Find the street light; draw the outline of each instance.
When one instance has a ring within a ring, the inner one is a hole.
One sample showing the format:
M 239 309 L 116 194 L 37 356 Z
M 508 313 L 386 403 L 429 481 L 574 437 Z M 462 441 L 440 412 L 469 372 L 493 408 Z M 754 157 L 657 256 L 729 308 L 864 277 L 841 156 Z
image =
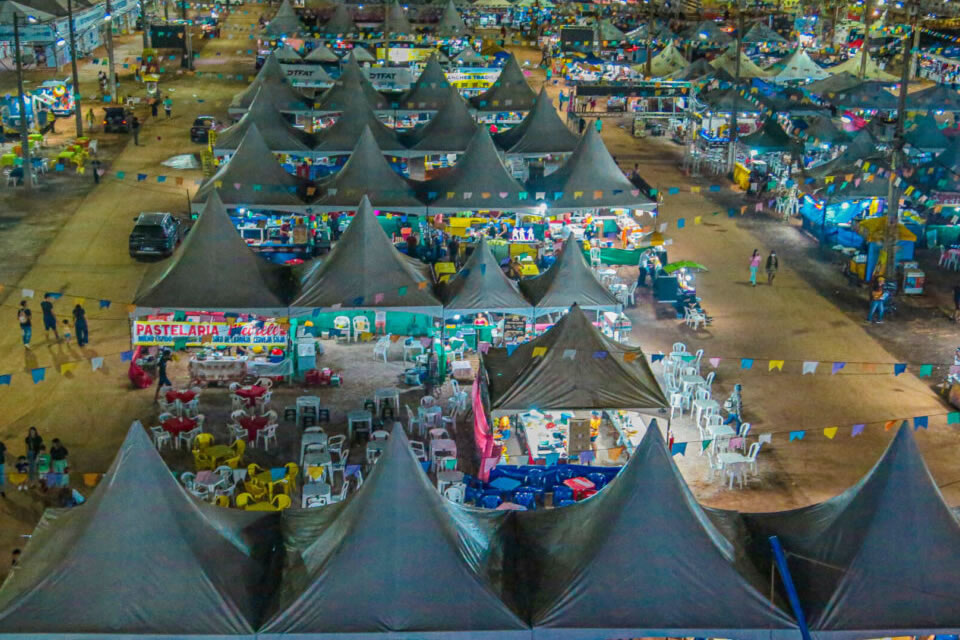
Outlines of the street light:
M 24 91 L 22 57 L 19 28 L 19 13 L 15 11 L 13 17 L 15 56 L 15 60 L 17 75 L 19 117 L 19 127 L 23 160 L 23 183 L 27 192 L 32 191 L 32 161 L 30 151 L 25 98 Z M 27 16 L 28 22 L 33 23 L 37 20 L 31 16 Z
M 75 30 L 72 7 L 72 0 L 67 0 L 68 22 L 72 78 L 72 88 L 74 104 L 76 131 L 78 138 L 83 136 L 83 122 L 79 84 Z

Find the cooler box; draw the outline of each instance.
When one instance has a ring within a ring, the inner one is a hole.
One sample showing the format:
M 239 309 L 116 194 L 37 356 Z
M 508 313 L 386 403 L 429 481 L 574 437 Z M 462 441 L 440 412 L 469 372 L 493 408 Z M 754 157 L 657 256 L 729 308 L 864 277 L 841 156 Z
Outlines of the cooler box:
M 298 369 L 303 370 L 310 370 L 316 368 L 316 348 L 313 340 L 298 342 L 297 347 Z
M 909 269 L 904 271 L 904 279 L 902 293 L 910 295 L 919 295 L 923 293 L 925 281 L 925 274 L 922 270 L 916 269 Z

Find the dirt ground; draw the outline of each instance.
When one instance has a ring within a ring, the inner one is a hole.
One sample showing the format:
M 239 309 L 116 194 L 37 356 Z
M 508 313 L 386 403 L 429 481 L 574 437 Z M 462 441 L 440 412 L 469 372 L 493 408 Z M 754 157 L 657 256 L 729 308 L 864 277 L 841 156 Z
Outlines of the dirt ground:
M 944 421 L 948 408 L 931 388 L 936 379 L 866 371 L 855 362 L 946 362 L 951 357 L 957 331 L 938 314 L 944 302 L 937 296 L 916 302 L 900 317 L 877 327 L 864 324 L 867 297 L 840 278 L 837 270 L 796 227 L 762 217 L 710 216 L 740 198 L 729 193 L 692 193 L 682 188 L 679 194 L 666 197 L 659 219 L 669 223 L 670 259 L 694 259 L 710 267 L 697 278 L 698 292 L 714 321 L 709 329 L 693 333 L 643 294 L 629 314 L 634 324 L 632 339 L 649 353 L 666 352 L 676 340 L 722 360 L 717 371 L 716 396 L 725 396 L 736 382 L 744 383 L 745 418 L 754 424 L 754 432 L 775 434 L 760 454 L 760 478 L 741 491 L 706 482 L 706 461 L 692 450 L 676 461 L 699 499 L 712 506 L 754 510 L 786 509 L 829 498 L 850 486 L 874 463 L 892 435 L 884 429 L 884 422 L 931 414 L 929 430 L 918 432 L 918 444 L 950 505 L 960 504 L 957 429 Z M 9 189 L 0 191 L 0 249 L 7 258 L 0 265 L 6 321 L 0 323 L 0 374 L 12 373 L 11 386 L 0 387 L 0 437 L 8 446 L 8 465 L 23 451 L 27 427 L 36 426 L 47 442 L 58 436 L 70 450 L 75 473 L 105 471 L 132 419 L 154 420 L 153 390 L 132 391 L 119 355 L 130 347 L 126 304 L 132 299 L 149 265 L 129 259 L 126 244 L 133 217 L 145 210 L 187 213 L 187 196 L 199 172 L 178 173 L 159 164 L 174 154 L 199 152 L 200 147 L 189 142 L 187 129 L 198 113 L 225 116 L 226 103 L 245 84 L 236 80 L 172 76 L 160 85 L 174 98 L 174 117 L 151 119 L 143 108 L 138 112 L 145 123 L 139 148 L 121 136 L 94 134 L 102 141 L 108 177 L 95 189 L 90 176 L 55 175 L 28 200 Z M 679 170 L 680 147 L 661 139 L 637 140 L 611 119 L 603 127 L 603 137 L 622 168 L 638 163 L 645 180 L 660 189 L 726 181 L 686 178 Z M 371 345 L 354 346 L 339 355 L 347 382 L 343 389 L 325 391 L 338 411 L 354 408 L 371 388 L 393 385 L 398 365 L 373 363 Z M 39 324 L 39 298 L 44 291 L 64 292 L 55 309 L 66 316 L 78 296 L 85 299 L 92 343 L 83 349 L 46 340 Z M 46 503 L 44 495 L 7 491 L 8 500 L 0 500 L 0 574 L 5 571 L 10 549 L 24 543 Z M 241 31 L 236 38 L 204 42 L 197 68 L 227 75 L 252 74 L 253 62 Z M 773 286 L 748 287 L 747 261 L 753 248 L 781 253 L 781 270 Z M 24 289 L 36 291 L 33 350 L 23 350 L 14 312 Z M 209 393 L 213 430 L 222 428 L 223 399 Z M 231 22 L 255 21 L 259 6 L 244 6 Z M 674 424 L 678 440 L 697 439 L 687 420 Z M 816 375 L 800 376 L 800 360 L 823 361 Z M 120 38 L 123 56 L 139 51 L 139 38 Z M 92 86 L 99 66 L 82 66 L 82 84 Z M 149 174 L 145 182 L 112 178 L 117 171 Z M 155 175 L 183 175 L 184 186 L 156 182 Z M 765 359 L 787 360 L 782 372 L 767 372 Z M 46 366 L 46 380 L 34 385 L 29 371 Z M 520 59 L 536 63 L 540 52 L 518 48 Z M 739 358 L 754 357 L 758 363 L 750 372 L 739 369 Z M 788 443 L 786 431 L 807 429 L 804 440 Z M 852 363 L 837 375 L 828 373 L 833 360 Z M 850 425 L 866 422 L 864 434 L 852 439 Z M 104 357 L 103 370 L 92 371 L 89 358 Z M 80 361 L 75 371 L 60 375 L 60 365 Z M 833 441 L 823 436 L 823 428 L 841 427 Z M 530 79 L 535 86 L 543 81 L 543 73 L 533 69 Z M 281 455 L 292 453 L 292 440 L 281 445 Z M 0 87 L 10 84 L 9 74 L 1 74 Z M 71 124 L 61 119 L 57 129 L 67 131 Z M 675 227 L 679 217 L 688 220 L 685 229 Z M 100 299 L 111 300 L 110 308 L 98 308 Z M 623 269 L 624 277 L 635 277 L 635 270 Z M 694 216 L 703 216 L 703 224 L 692 225 Z M 173 467 L 186 462 L 171 455 Z M 549 86 L 554 99 L 560 85 Z M 121 93 L 131 83 L 122 78 Z

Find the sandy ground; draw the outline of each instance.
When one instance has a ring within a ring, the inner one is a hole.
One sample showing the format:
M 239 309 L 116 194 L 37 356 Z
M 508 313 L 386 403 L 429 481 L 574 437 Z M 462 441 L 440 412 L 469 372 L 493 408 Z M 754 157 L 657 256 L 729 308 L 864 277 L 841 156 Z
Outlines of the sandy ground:
M 917 354 L 939 354 L 939 363 L 949 359 L 954 332 L 924 316 L 922 332 L 906 321 L 888 323 L 880 328 L 864 325 L 865 299 L 862 292 L 843 290 L 798 230 L 762 218 L 711 216 L 729 203 L 684 191 L 665 200 L 660 219 L 670 223 L 671 259 L 693 259 L 707 264 L 711 272 L 699 275 L 698 290 L 715 321 L 709 330 L 692 333 L 644 296 L 630 313 L 634 323 L 633 341 L 650 353 L 665 351 L 678 339 L 721 359 L 715 390 L 722 397 L 738 382 L 744 383 L 745 413 L 757 432 L 774 432 L 773 442 L 760 453 L 760 477 L 741 492 L 705 482 L 706 462 L 692 451 L 677 462 L 699 499 L 710 505 L 757 511 L 789 508 L 828 498 L 848 487 L 872 465 L 891 437 L 882 422 L 920 415 L 942 415 L 948 410 L 924 378 L 865 372 L 853 365 L 833 377 L 825 364 L 815 376 L 800 376 L 798 361 L 917 362 Z M 6 321 L 0 324 L 0 373 L 13 373 L 12 385 L 0 388 L 0 438 L 8 445 L 8 463 L 22 453 L 27 426 L 36 425 L 47 442 L 59 436 L 71 451 L 71 466 L 79 473 L 105 471 L 132 419 L 154 420 L 153 390 L 131 391 L 119 354 L 130 347 L 125 304 L 132 299 L 149 265 L 129 259 L 126 244 L 133 217 L 145 210 L 187 213 L 187 190 L 198 173 L 185 173 L 185 185 L 157 184 L 153 176 L 176 174 L 158 164 L 174 154 L 200 151 L 188 139 L 188 126 L 200 112 L 224 116 L 226 104 L 243 82 L 181 76 L 162 83 L 174 98 L 174 118 L 146 119 L 139 148 L 120 136 L 104 136 L 107 171 L 151 175 L 146 182 L 108 178 L 94 190 L 91 178 L 67 174 L 54 177 L 55 186 L 39 189 L 29 201 L 2 190 L 4 215 L 0 220 L 0 248 L 7 257 L 0 265 Z M 679 147 L 660 139 L 637 140 L 608 120 L 602 134 L 623 168 L 639 162 L 642 175 L 657 188 L 710 183 L 679 173 Z M 917 438 L 933 474 L 951 504 L 960 504 L 960 480 L 954 462 L 959 450 L 956 429 L 937 416 Z M 83 349 L 47 341 L 39 327 L 39 296 L 45 291 L 65 292 L 55 309 L 66 315 L 78 296 L 85 298 L 92 343 Z M 12 547 L 22 545 L 45 505 L 44 495 L 10 492 L 0 503 L 0 574 Z M 198 69 L 232 74 L 253 72 L 245 34 L 238 38 L 205 42 Z M 366 376 L 370 388 L 394 384 L 396 364 L 372 367 L 371 346 L 358 346 L 342 355 L 344 368 L 350 367 L 346 389 Z M 785 256 L 775 286 L 747 287 L 747 259 L 755 247 L 765 254 L 774 247 Z M 13 315 L 23 288 L 36 290 L 33 350 L 24 351 Z M 359 385 L 341 396 L 330 390 L 330 401 L 342 412 L 368 391 Z M 125 55 L 137 55 L 139 38 L 120 38 Z M 766 372 L 765 358 L 788 360 L 783 372 Z M 251 6 L 230 20 L 245 23 L 256 19 L 257 6 Z M 787 430 L 809 429 L 803 442 L 787 443 Z M 678 440 L 695 439 L 695 433 L 681 421 L 676 427 Z M 47 366 L 45 381 L 33 385 L 29 370 Z M 741 356 L 759 360 L 754 371 L 738 370 Z M 104 356 L 104 370 L 92 372 L 88 358 Z M 850 438 L 851 424 L 869 423 L 861 437 Z M 83 82 L 89 84 L 99 67 L 83 65 Z M 81 361 L 75 372 L 60 375 L 60 364 Z M 822 435 L 823 427 L 841 426 L 833 441 Z M 540 52 L 518 49 L 521 58 L 536 62 Z M 211 392 L 211 414 L 223 408 Z M 114 301 L 108 309 L 97 309 L 100 298 Z M 674 230 L 680 217 L 689 221 L 685 230 Z M 542 83 L 542 72 L 533 71 L 531 83 Z M 3 74 L 0 85 L 9 84 L 9 74 Z M 700 214 L 705 224 L 690 224 Z M 170 457 L 175 467 L 186 462 Z

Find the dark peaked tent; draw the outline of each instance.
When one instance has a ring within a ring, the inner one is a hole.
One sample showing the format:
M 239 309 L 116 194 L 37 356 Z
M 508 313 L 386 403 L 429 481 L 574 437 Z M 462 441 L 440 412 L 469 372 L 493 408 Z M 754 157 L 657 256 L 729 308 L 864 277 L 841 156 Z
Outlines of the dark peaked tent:
M 576 134 L 566 127 L 558 115 L 544 87 L 538 96 L 533 107 L 520 124 L 494 136 L 495 143 L 509 154 L 540 155 L 571 152 L 575 149 L 579 140 Z
M 313 150 L 316 155 L 343 155 L 351 153 L 362 133 L 368 128 L 382 151 L 405 152 L 405 147 L 399 140 L 396 132 L 387 126 L 379 119 L 361 94 L 356 96 L 348 110 L 344 111 L 332 125 L 315 134 L 316 140 Z
M 395 0 L 385 6 L 385 20 L 382 29 L 385 36 L 392 35 L 407 35 L 413 33 L 413 28 L 403 8 L 397 0 Z
M 704 20 L 682 32 L 680 34 L 683 39 L 690 40 L 693 46 L 724 47 L 730 44 L 733 40 L 731 36 L 720 28 L 716 23 L 710 20 Z
M 642 440 L 619 475 L 597 495 L 567 508 L 514 514 L 519 542 L 511 550 L 527 568 L 519 583 L 536 585 L 527 605 L 537 638 L 581 639 L 639 637 L 721 637 L 754 640 L 798 636 L 796 625 L 787 614 L 763 596 L 769 590 L 768 581 L 751 569 L 738 548 L 715 528 L 688 488 L 670 456 L 656 421 L 651 422 Z
M 292 86 L 288 80 L 275 55 L 271 53 L 267 58 L 254 80 L 245 90 L 235 95 L 227 111 L 232 115 L 241 115 L 247 110 L 262 87 L 264 91 L 264 96 L 276 110 L 282 113 L 300 113 L 309 111 L 311 107 L 307 99 Z
M 711 66 L 706 58 L 699 58 L 688 65 L 681 71 L 677 74 L 674 74 L 674 78 L 680 80 L 694 80 L 699 79 L 714 73 L 716 70 Z
M 743 37 L 743 42 L 751 44 L 786 44 L 787 40 L 763 22 L 757 22 L 747 30 Z
M 499 76 L 492 86 L 484 92 L 469 99 L 472 105 L 481 111 L 527 111 L 531 109 L 536 99 L 536 95 L 527 82 L 515 56 L 510 55 Z
M 423 204 L 417 199 L 414 189 L 404 178 L 392 169 L 379 148 L 368 125 L 363 130 L 351 155 L 340 171 L 318 185 L 317 191 L 321 196 L 314 204 L 313 209 L 339 211 L 355 209 L 363 196 L 367 196 L 374 207 L 387 209 L 391 211 L 420 212 L 424 210 Z
M 217 191 L 212 191 L 195 225 L 172 257 L 157 266 L 151 273 L 153 277 L 143 283 L 136 299 L 136 306 L 144 308 L 219 310 L 276 310 L 285 311 L 290 287 L 289 271 L 286 267 L 270 263 L 257 256 L 240 236 L 230 219 Z
M 444 310 L 446 317 L 458 313 L 472 313 L 488 311 L 529 315 L 533 310 L 533 305 L 522 296 L 515 283 L 504 274 L 488 246 L 485 237 L 482 237 L 464 266 L 446 285 L 443 290 Z
M 292 36 L 305 31 L 307 31 L 288 0 L 283 0 L 279 8 L 264 30 L 265 33 L 270 36 Z
M 213 147 L 217 151 L 233 152 L 238 148 L 251 125 L 256 125 L 267 146 L 272 152 L 299 155 L 308 154 L 313 144 L 313 136 L 289 124 L 275 108 L 268 97 L 270 89 L 261 85 L 257 91 L 254 98 L 247 111 L 238 122 L 218 133 Z
M 455 5 L 453 0 L 449 0 L 446 6 L 436 29 L 436 34 L 441 37 L 453 37 L 463 35 L 467 33 L 468 29 Z
M 431 201 L 429 207 L 434 210 L 460 210 L 481 209 L 506 210 L 526 209 L 533 206 L 532 200 L 522 201 L 519 194 L 525 191 L 524 187 L 514 179 L 503 163 L 487 130 L 479 126 L 465 152 L 454 166 L 445 173 L 433 179 L 420 183 L 421 196 Z
M 550 208 L 563 209 L 589 209 L 607 207 L 626 207 L 635 209 L 654 206 L 654 202 L 635 187 L 620 169 L 607 149 L 600 135 L 593 126 L 588 126 L 573 153 L 559 169 L 532 184 L 535 191 L 544 193 Z
M 336 6 L 333 14 L 323 27 L 323 32 L 332 35 L 349 34 L 358 32 L 358 28 L 354 22 L 349 10 L 344 1 L 336 2 Z
M 269 562 L 265 555 L 278 540 L 278 514 L 260 514 L 219 508 L 193 500 L 177 483 L 138 421 L 134 422 L 108 472 L 84 505 L 68 509 L 47 511 L 35 531 L 20 560 L 0 590 L 0 635 L 9 638 L 111 638 L 122 640 L 150 637 L 191 638 L 252 638 L 273 585 L 264 568 Z
M 476 121 L 470 114 L 467 103 L 456 88 L 451 86 L 448 90 L 449 95 L 445 103 L 433 118 L 423 125 L 405 134 L 401 134 L 403 142 L 408 146 L 408 152 L 422 154 L 463 152 L 469 145 L 478 127 Z
M 258 206 L 288 211 L 301 211 L 305 205 L 303 198 L 306 185 L 304 181 L 286 172 L 279 164 L 260 133 L 256 124 L 251 123 L 236 152 L 226 163 L 221 165 L 217 172 L 202 185 L 192 199 L 193 210 L 197 210 L 215 190 L 220 189 L 220 196 L 224 204 L 231 208 L 237 207 Z
M 888 89 L 889 83 L 874 81 L 869 81 L 838 92 L 828 98 L 829 102 L 839 108 L 888 109 L 896 109 L 898 105 L 898 98 Z
M 743 90 L 735 86 L 723 89 L 715 89 L 699 95 L 699 100 L 706 105 L 712 110 L 727 113 L 734 109 L 739 112 L 756 113 L 763 111 L 763 106 L 741 94 Z
M 908 94 L 908 109 L 923 109 L 947 112 L 960 112 L 960 94 L 955 87 L 938 84 L 914 93 Z
M 325 514 L 329 506 L 302 516 L 302 526 L 309 527 L 314 518 L 324 521 L 312 543 L 289 559 L 277 612 L 257 636 L 266 640 L 321 638 L 393 638 L 400 640 L 463 638 L 518 640 L 530 638 L 529 627 L 500 599 L 488 576 L 502 553 L 497 535 L 510 517 L 506 514 L 469 508 L 447 501 L 436 491 L 409 449 L 409 442 L 400 423 L 395 423 L 386 451 L 375 466 L 369 479 L 340 509 L 335 520 Z
M 493 410 L 524 411 L 534 407 L 546 410 L 658 409 L 669 405 L 640 349 L 609 340 L 592 323 L 579 306 L 573 305 L 570 310 L 556 325 L 534 340 L 520 345 L 510 354 L 504 349 L 490 349 L 482 360 L 489 377 L 490 402 Z M 545 348 L 543 355 L 533 356 L 534 349 Z M 606 352 L 604 357 L 596 357 L 598 352 Z M 624 361 L 625 356 L 631 358 L 631 362 Z
M 862 160 L 884 159 L 886 155 L 879 146 L 879 142 L 865 127 L 855 134 L 849 145 L 836 157 L 825 163 L 804 169 L 804 173 L 809 177 L 819 178 L 842 173 L 850 173 L 856 162 Z
M 377 307 L 425 313 L 439 313 L 441 304 L 430 291 L 430 267 L 397 251 L 377 220 L 368 198 L 364 196 L 348 228 L 322 262 L 314 263 L 302 279 L 301 293 L 291 306 L 302 308 L 327 308 L 337 304 L 345 308 L 360 308 Z
M 377 91 L 363 72 L 359 65 L 355 51 L 351 51 L 339 77 L 332 86 L 325 90 L 317 100 L 315 111 L 319 113 L 330 113 L 341 112 L 348 113 L 354 109 L 358 101 L 363 100 L 372 108 L 376 110 L 384 110 L 390 108 L 387 99 Z
M 927 112 L 911 121 L 913 126 L 906 131 L 904 135 L 905 141 L 915 148 L 926 151 L 941 151 L 952 145 L 951 141 L 941 130 L 934 117 Z
M 578 304 L 581 309 L 614 310 L 619 309 L 620 304 L 613 295 L 601 282 L 587 264 L 578 242 L 574 241 L 566 241 L 555 263 L 538 276 L 520 281 L 520 288 L 528 300 L 534 303 L 538 314 L 550 313 L 563 310 Z
M 456 56 L 454 57 L 453 61 L 467 66 L 484 66 L 486 63 L 486 59 L 471 47 L 467 47 Z
M 746 514 L 742 516 L 753 537 L 765 544 L 769 535 L 778 535 L 788 557 L 788 561 L 808 622 L 818 638 L 858 638 L 955 633 L 960 629 L 960 610 L 957 599 L 960 589 L 960 523 L 950 510 L 922 458 L 908 426 L 904 423 L 877 464 L 859 483 L 842 494 L 822 503 L 791 511 L 766 514 Z
M 323 40 L 316 40 L 314 48 L 302 59 L 306 62 L 311 63 L 339 63 L 339 57 L 327 46 Z
M 809 119 L 807 128 L 803 130 L 806 139 L 820 144 L 841 145 L 849 143 L 851 139 L 848 134 L 833 124 L 831 118 L 827 116 L 818 116 Z
M 408 91 L 398 100 L 398 105 L 401 110 L 440 110 L 449 98 L 451 85 L 447 80 L 436 53 L 430 55 L 430 57 L 420 75 Z
M 854 75 L 845 71 L 841 71 L 821 80 L 817 80 L 804 86 L 804 90 L 812 94 L 821 96 L 826 99 L 833 94 L 853 88 L 865 82 Z
M 764 122 L 762 126 L 752 133 L 739 139 L 739 143 L 760 153 L 787 152 L 796 146 L 795 142 L 783 129 L 774 117 L 769 117 Z

